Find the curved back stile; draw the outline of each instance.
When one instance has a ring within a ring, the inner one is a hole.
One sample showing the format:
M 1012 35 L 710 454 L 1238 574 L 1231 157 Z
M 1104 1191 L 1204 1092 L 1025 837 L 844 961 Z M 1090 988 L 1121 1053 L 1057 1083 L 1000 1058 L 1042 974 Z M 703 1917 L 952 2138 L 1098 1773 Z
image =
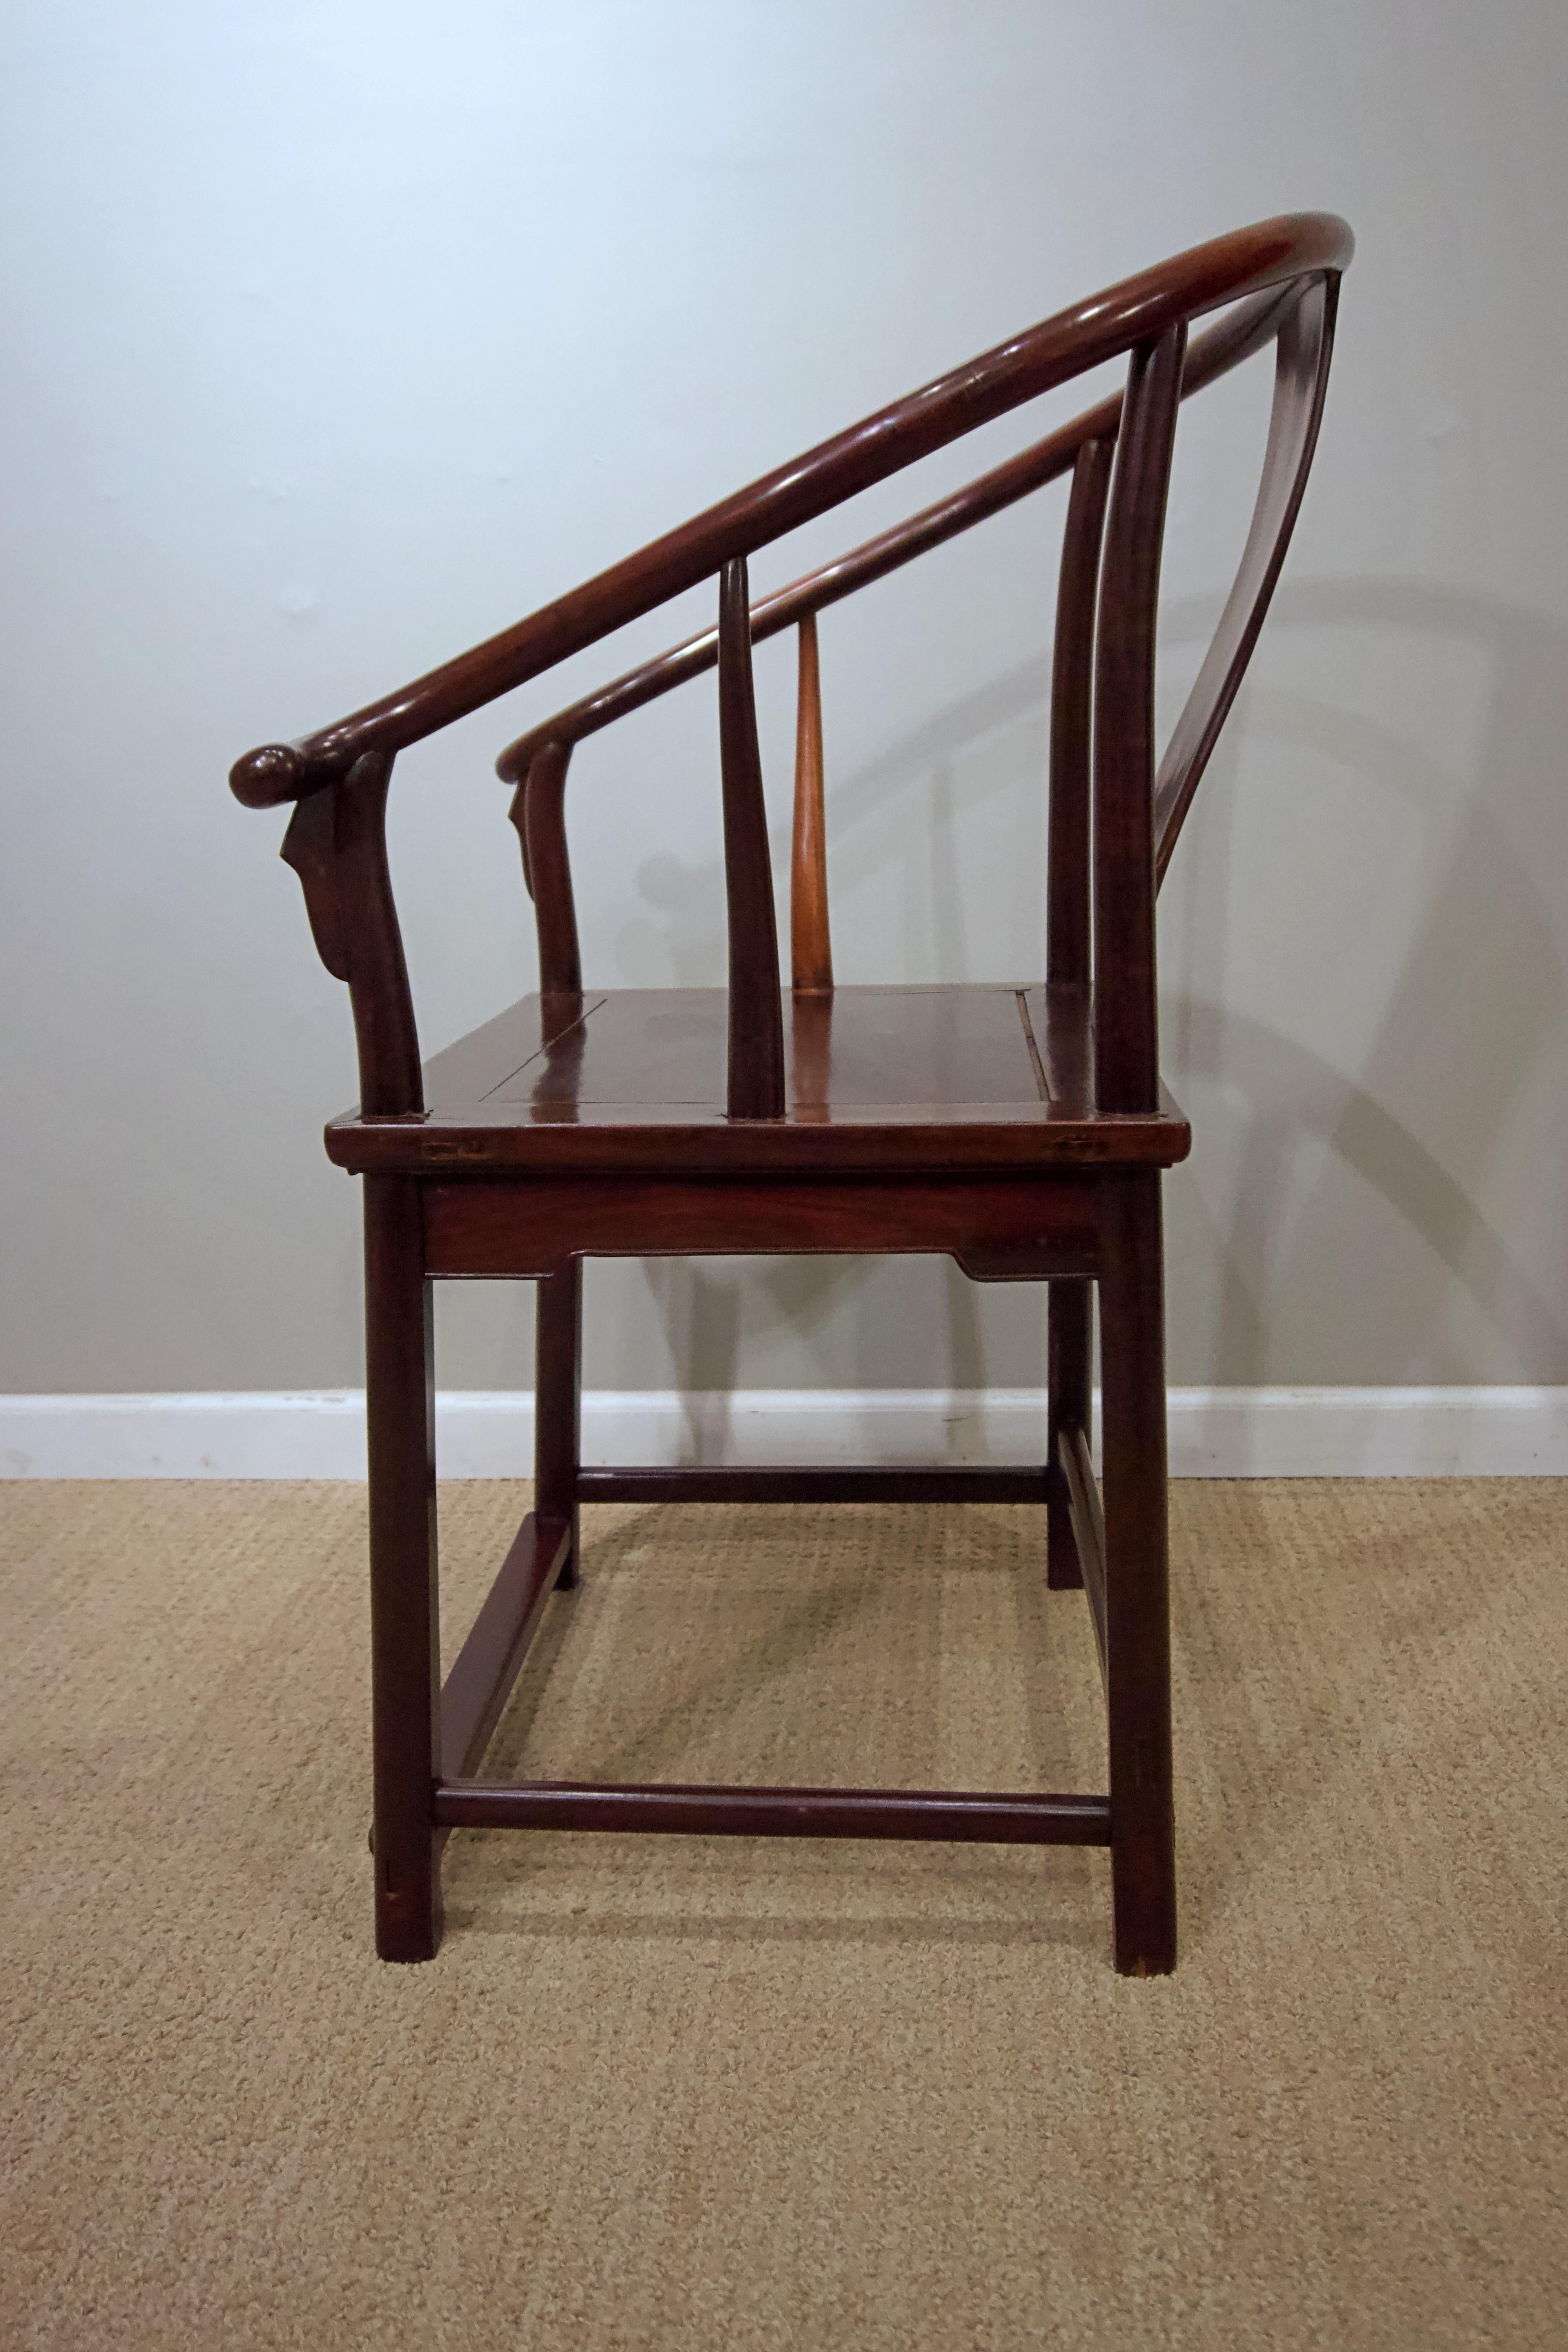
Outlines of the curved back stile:
M 1152 793 L 1153 782 L 1154 649 L 1160 566 L 1185 333 L 1180 323 L 1132 353 L 1115 460 L 1099 599 L 1095 670 L 1093 845 L 1096 1098 L 1100 1110 L 1152 1111 L 1158 1100 Z
M 1051 982 L 1086 984 L 1090 977 L 1091 930 L 1090 847 L 1093 680 L 1097 593 L 1115 443 L 1105 438 L 1085 441 L 1077 457 L 1063 541 L 1058 595 L 1050 706 L 1047 870 L 1047 977 Z

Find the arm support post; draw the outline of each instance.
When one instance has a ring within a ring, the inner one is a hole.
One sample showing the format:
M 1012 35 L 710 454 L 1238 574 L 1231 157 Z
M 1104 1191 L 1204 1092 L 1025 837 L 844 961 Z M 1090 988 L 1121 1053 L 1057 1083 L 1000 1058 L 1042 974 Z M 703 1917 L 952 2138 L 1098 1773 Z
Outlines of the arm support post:
M 525 780 L 513 799 L 510 814 L 521 840 L 525 882 L 534 901 L 538 937 L 541 993 L 547 998 L 581 998 L 582 981 L 574 903 L 564 823 L 564 790 L 573 746 L 551 740 L 536 750 Z
M 416 1027 L 386 856 L 384 812 L 393 765 L 392 754 L 368 753 L 356 761 L 341 782 L 296 804 L 280 854 L 300 877 L 315 942 L 328 971 L 349 985 L 359 1063 L 362 1114 L 370 1118 L 421 1115 L 424 1106 Z

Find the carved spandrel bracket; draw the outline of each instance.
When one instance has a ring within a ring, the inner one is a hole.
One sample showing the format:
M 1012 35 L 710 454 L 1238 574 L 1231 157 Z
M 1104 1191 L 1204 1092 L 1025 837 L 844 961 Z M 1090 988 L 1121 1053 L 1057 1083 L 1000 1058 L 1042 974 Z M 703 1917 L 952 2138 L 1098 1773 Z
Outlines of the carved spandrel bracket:
M 334 978 L 345 982 L 350 979 L 348 954 L 340 894 L 335 839 L 337 785 L 332 785 L 296 803 L 279 854 L 300 877 L 313 939 L 324 966 Z
M 359 1061 L 362 1116 L 403 1117 L 423 1113 L 423 1093 L 416 1030 L 386 856 L 384 810 L 393 763 L 391 754 L 366 754 L 341 780 L 297 803 L 279 853 L 300 878 L 313 939 L 327 971 L 349 986 Z
M 509 820 L 518 834 L 525 889 L 531 903 L 535 898 L 533 879 L 528 843 L 526 820 L 527 773 L 517 786 L 509 806 Z

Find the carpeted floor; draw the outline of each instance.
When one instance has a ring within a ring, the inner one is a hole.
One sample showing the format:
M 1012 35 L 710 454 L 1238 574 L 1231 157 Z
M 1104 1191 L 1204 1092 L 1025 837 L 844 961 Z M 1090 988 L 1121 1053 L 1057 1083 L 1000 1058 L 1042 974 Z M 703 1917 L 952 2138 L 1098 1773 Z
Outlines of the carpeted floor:
M 363 1492 L 350 1486 L 9 1485 L 5 1500 L 2 2342 L 19 2347 L 1554 2347 L 1568 2340 L 1563 1958 L 1568 1493 L 1560 1482 L 1415 1484 L 1202 1484 L 1176 1489 L 1173 1521 L 1182 1967 L 1172 1981 L 1130 1984 L 1111 1973 L 1107 1858 L 1014 1849 L 457 1835 L 447 1855 L 448 1940 L 432 1967 L 383 1969 L 370 1945 Z M 629 1508 L 589 1513 L 584 1587 L 554 1600 L 490 1763 L 584 1777 L 1103 1787 L 1103 1729 L 1084 1601 L 1043 1591 L 1039 1519 L 1022 1510 Z M 517 1486 L 444 1489 L 447 1633 L 460 1636 L 525 1501 Z

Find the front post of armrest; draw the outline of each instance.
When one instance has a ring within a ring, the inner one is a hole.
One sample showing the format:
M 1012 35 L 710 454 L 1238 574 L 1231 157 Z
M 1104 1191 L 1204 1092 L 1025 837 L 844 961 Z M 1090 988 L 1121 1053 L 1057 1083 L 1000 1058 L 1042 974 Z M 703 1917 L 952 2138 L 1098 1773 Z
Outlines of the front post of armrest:
M 582 1000 L 581 968 L 574 896 L 564 823 L 564 790 L 573 745 L 551 740 L 539 746 L 514 796 L 509 814 L 521 839 L 524 881 L 535 906 L 542 996 Z
M 367 753 L 355 762 L 342 779 L 297 802 L 279 853 L 300 876 L 315 942 L 328 971 L 349 985 L 359 1065 L 362 1116 L 383 1118 L 418 1115 L 424 1108 L 419 1050 L 410 989 L 386 857 L 385 807 L 393 764 L 391 753 Z

